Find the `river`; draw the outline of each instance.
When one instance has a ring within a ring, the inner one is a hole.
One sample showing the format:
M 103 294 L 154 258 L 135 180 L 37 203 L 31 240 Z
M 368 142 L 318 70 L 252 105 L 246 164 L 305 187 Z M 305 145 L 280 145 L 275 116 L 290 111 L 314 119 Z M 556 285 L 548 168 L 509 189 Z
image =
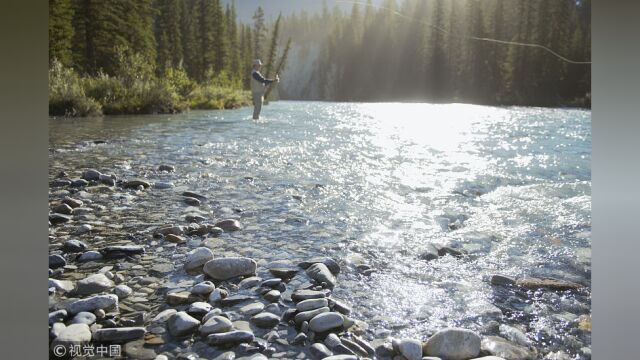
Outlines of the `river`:
M 214 252 L 215 256 L 242 255 L 259 260 L 258 266 L 277 260 L 301 261 L 316 256 L 331 256 L 343 264 L 334 295 L 353 307 L 353 316 L 369 323 L 369 337 L 410 336 L 421 338 L 445 326 L 459 326 L 481 331 L 492 319 L 520 327 L 540 351 L 562 350 L 576 356 L 590 351 L 590 335 L 573 330 L 580 315 L 591 315 L 590 291 L 579 293 L 536 292 L 526 295 L 498 290 L 487 281 L 494 274 L 522 277 L 549 277 L 575 282 L 590 288 L 591 248 L 591 112 L 586 110 L 440 104 L 281 102 L 265 105 L 261 121 L 250 120 L 251 108 L 223 111 L 195 111 L 188 114 L 109 117 L 94 119 L 50 119 L 50 181 L 62 170 L 77 177 L 83 169 L 93 168 L 125 178 L 141 177 L 151 181 L 174 182 L 175 189 L 132 192 L 117 199 L 117 206 L 110 205 L 107 216 L 93 219 L 96 226 L 113 224 L 111 228 L 143 233 L 158 223 L 183 223 L 185 214 L 195 212 L 212 219 L 236 217 L 245 225 L 244 231 L 223 235 Z M 464 251 L 468 257 L 443 256 L 429 262 L 420 257 L 431 243 Z M 197 209 L 175 200 L 185 189 L 207 195 L 210 200 Z M 169 258 L 179 250 L 158 245 L 157 255 Z M 155 172 L 159 164 L 171 164 L 177 169 L 174 173 Z M 374 271 L 366 276 L 356 266 L 366 264 Z M 107 201 L 108 195 L 96 196 L 94 202 Z M 180 277 L 180 269 L 166 276 Z

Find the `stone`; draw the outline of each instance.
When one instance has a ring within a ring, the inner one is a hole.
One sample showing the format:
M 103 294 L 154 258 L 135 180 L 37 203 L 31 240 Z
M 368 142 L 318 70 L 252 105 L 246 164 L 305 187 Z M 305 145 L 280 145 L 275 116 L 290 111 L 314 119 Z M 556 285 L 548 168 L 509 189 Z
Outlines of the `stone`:
M 55 338 L 51 344 L 51 348 L 54 349 L 61 346 L 65 347 L 68 350 L 71 346 L 76 345 L 81 345 L 91 342 L 92 335 L 89 326 L 85 324 L 71 324 L 60 331 L 59 335 Z
M 98 251 L 90 250 L 92 251 L 89 251 L 85 252 L 78 257 L 78 261 L 83 262 L 94 261 L 98 261 L 103 259 L 103 255 Z
M 69 206 L 74 209 L 82 206 L 83 204 L 84 203 L 80 200 L 74 199 L 69 197 L 65 197 L 63 200 L 63 203 Z
M 332 333 L 331 333 L 329 334 L 328 334 L 324 341 L 324 344 L 331 350 L 333 350 L 338 346 L 342 344 L 341 340 L 336 334 Z
M 214 256 L 212 251 L 208 248 L 204 247 L 199 247 L 187 253 L 187 258 L 184 267 L 186 271 L 193 271 L 202 269 L 203 265 L 212 260 Z
M 74 234 L 79 235 L 81 235 L 89 233 L 92 231 L 92 226 L 88 224 L 82 224 L 75 230 Z
M 222 289 L 216 288 L 215 290 L 211 292 L 209 296 L 207 301 L 211 304 L 214 305 L 218 304 L 222 299 L 227 297 L 227 293 L 226 291 Z
M 175 171 L 175 167 L 171 165 L 163 164 L 158 167 L 158 171 L 173 172 Z
M 422 360 L 422 344 L 420 341 L 412 339 L 402 339 L 398 346 L 400 353 L 408 360 Z
M 215 291 L 215 285 L 210 281 L 205 281 L 197 284 L 192 287 L 191 292 L 192 294 L 208 296 L 214 289 Z
M 309 351 L 313 358 L 317 360 L 323 359 L 332 355 L 334 354 L 323 344 L 321 343 L 313 343 L 309 349 Z
M 489 336 L 482 339 L 481 345 L 481 349 L 491 355 L 513 360 L 532 360 L 537 359 L 537 352 L 510 342 L 508 340 L 495 336 Z
M 174 314 L 168 321 L 168 327 L 169 331 L 173 336 L 178 337 L 184 336 L 190 334 L 196 330 L 200 324 L 200 321 L 192 317 L 185 312 L 181 311 Z
M 160 323 L 165 322 L 175 314 L 177 313 L 177 310 L 173 309 L 167 309 L 157 314 L 151 321 L 153 323 Z
M 124 346 L 123 352 L 127 359 L 146 360 L 154 360 L 158 359 L 155 350 L 146 345 L 146 341 L 143 339 L 139 339 L 131 341 L 125 343 Z
M 95 295 L 88 298 L 77 300 L 71 303 L 67 307 L 67 311 L 71 314 L 76 314 L 83 311 L 92 312 L 98 309 L 105 309 L 114 308 L 118 306 L 118 297 L 114 294 L 107 294 L 105 295 Z
M 72 218 L 70 216 L 61 214 L 54 213 L 50 215 L 49 216 L 49 222 L 53 225 L 57 225 L 71 221 Z
M 498 275 L 493 275 L 490 280 L 491 285 L 502 286 L 509 286 L 514 285 L 516 284 L 516 280 L 514 278 L 507 276 L 496 274 Z
M 208 261 L 204 266 L 204 272 L 213 279 L 220 280 L 227 280 L 239 276 L 247 276 L 255 274 L 257 268 L 257 264 L 253 259 L 242 257 L 229 257 L 227 258 L 221 258 Z
M 163 189 L 169 189 L 175 187 L 175 185 L 171 182 L 155 182 L 154 184 L 154 188 L 162 190 Z
M 475 357 L 479 354 L 481 339 L 477 334 L 469 330 L 458 328 L 446 328 L 437 332 L 427 340 L 423 347 L 423 354 L 430 356 L 435 356 L 445 358 L 449 360 L 464 360 Z
M 194 206 L 199 206 L 201 205 L 201 201 L 195 198 L 189 197 L 184 197 L 183 200 L 187 205 Z
M 55 311 L 54 311 L 48 314 L 48 321 L 49 325 L 51 325 L 58 322 L 63 322 L 66 318 L 68 315 L 67 311 L 63 309 Z
M 133 179 L 128 181 L 127 181 L 122 185 L 126 188 L 133 188 L 135 189 L 141 186 L 145 188 L 149 188 L 151 185 L 150 183 L 144 180 L 138 179 Z
M 133 245 L 116 245 L 112 246 L 108 246 L 104 248 L 100 251 L 105 257 L 110 258 L 124 257 L 129 256 L 142 254 L 146 251 L 143 246 Z
M 83 179 L 75 179 L 77 180 L 73 180 L 71 184 L 72 187 L 84 187 L 89 185 L 89 182 Z
M 331 310 L 327 307 L 323 307 L 323 308 L 297 313 L 294 318 L 294 322 L 297 324 L 301 324 L 304 321 L 309 321 L 315 317 L 316 316 L 323 313 L 327 313 Z
M 192 301 L 189 292 L 173 292 L 175 293 L 171 293 L 167 294 L 166 298 L 166 302 L 170 305 L 178 305 L 187 304 L 191 302 Z
M 146 331 L 145 327 L 121 327 L 117 328 L 99 329 L 94 332 L 93 335 L 94 340 L 101 342 L 125 342 L 141 338 L 145 335 Z
M 326 297 L 326 293 L 322 291 L 318 291 L 302 289 L 303 290 L 297 290 L 292 293 L 291 298 L 294 302 L 299 302 L 305 300 L 311 299 L 324 298 Z
M 523 278 L 525 279 L 519 279 L 516 281 L 516 285 L 523 288 L 531 290 L 544 289 L 563 291 L 568 290 L 575 290 L 580 289 L 584 287 L 583 285 L 567 281 L 555 279 Z
M 255 302 L 257 303 L 252 303 L 244 306 L 239 309 L 239 313 L 244 315 L 251 316 L 259 313 L 263 311 L 265 307 L 265 305 L 259 302 Z
M 114 292 L 118 297 L 120 300 L 126 298 L 130 295 L 131 295 L 133 291 L 129 286 L 123 284 L 119 284 L 121 285 L 117 285 L 114 289 Z
M 216 315 L 209 318 L 200 328 L 200 332 L 202 336 L 207 336 L 211 334 L 228 332 L 232 330 L 233 326 L 232 322 L 228 318 L 221 316 Z
M 114 287 L 114 283 L 108 277 L 101 273 L 91 275 L 77 282 L 77 293 L 81 295 L 88 295 L 102 292 L 110 289 Z
M 61 280 L 53 279 L 49 278 L 48 283 L 48 287 L 50 288 L 54 287 L 57 291 L 64 292 L 69 292 L 73 290 L 74 288 L 74 283 L 68 280 Z
M 241 343 L 250 343 L 254 341 L 254 336 L 252 332 L 239 330 L 223 333 L 211 334 L 207 336 L 207 340 L 210 345 L 218 346 L 221 345 L 233 345 Z
M 327 267 L 327 266 L 322 263 L 316 263 L 307 268 L 306 272 L 309 277 L 315 280 L 318 284 L 326 283 L 329 288 L 333 288 L 336 284 L 336 280 L 334 276 L 331 272 Z
M 507 360 L 503 358 L 495 356 L 485 356 L 481 357 L 472 359 L 473 360 Z M 440 360 L 440 358 L 433 358 L 435 360 Z M 571 358 L 567 358 L 567 360 L 571 360 Z M 428 358 L 431 359 L 433 359 L 432 358 Z M 423 360 L 425 359 L 424 357 Z
M 96 322 L 96 317 L 93 313 L 89 312 L 81 312 L 77 314 L 76 314 L 72 320 L 71 319 L 70 324 L 85 324 L 90 326 Z
M 376 352 L 372 345 L 368 342 L 365 340 L 357 336 L 353 335 L 351 339 L 366 351 L 366 352 L 370 357 L 374 357 L 374 356 Z
M 88 181 L 95 181 L 99 180 L 101 174 L 102 173 L 94 169 L 87 169 L 82 173 L 81 178 Z
M 212 305 L 206 302 L 194 302 L 193 304 L 192 302 L 187 311 L 188 314 L 197 318 L 201 318 L 205 315 L 212 310 Z
M 241 281 L 238 285 L 239 289 L 245 289 L 254 287 L 258 285 L 262 280 L 261 278 L 256 276 L 251 276 L 253 277 L 246 278 Z
M 66 325 L 64 323 L 60 322 L 56 322 L 51 325 L 50 334 L 49 332 L 50 339 L 54 339 L 59 336 L 62 331 L 66 328 Z
M 312 299 L 304 300 L 300 302 L 297 303 L 296 306 L 297 311 L 302 312 L 316 309 L 328 306 L 328 302 L 326 298 L 321 298 L 317 299 Z
M 501 336 L 519 345 L 526 347 L 530 345 L 530 342 L 526 335 L 521 330 L 511 326 L 502 323 L 499 327 L 499 332 Z
M 273 290 L 269 291 L 265 294 L 264 295 L 265 300 L 266 300 L 272 303 L 279 301 L 281 297 L 281 295 L 280 291 L 276 290 Z
M 115 176 L 108 175 L 104 174 L 101 174 L 99 178 L 100 183 L 104 184 L 108 186 L 114 186 L 116 185 L 116 181 Z
M 53 254 L 55 255 L 49 255 L 49 268 L 54 269 L 66 266 L 68 264 L 67 263 L 64 257 L 58 254 Z
M 276 288 L 282 283 L 282 279 L 278 278 L 272 278 L 270 279 L 264 280 L 260 285 L 261 287 L 268 288 Z
M 232 219 L 225 219 L 215 223 L 215 227 L 217 227 L 222 229 L 226 232 L 230 232 L 242 230 L 242 226 L 240 222 L 238 220 Z
M 280 317 L 271 313 L 263 312 L 256 315 L 251 318 L 251 322 L 255 324 L 257 327 L 264 328 L 272 328 L 276 326 L 280 321 Z
M 208 198 L 205 196 L 194 192 L 188 191 L 186 191 L 182 193 L 182 196 L 189 197 L 197 198 L 201 200 L 205 200 Z
M 73 209 L 72 207 L 68 205 L 63 203 L 58 205 L 52 209 L 54 213 L 64 214 L 65 215 L 69 215 L 73 214 Z
M 344 315 L 349 315 L 351 312 L 351 308 L 346 304 L 338 300 L 332 299 L 331 298 L 330 307 L 331 309 Z
M 167 234 L 164 239 L 169 242 L 173 243 L 180 244 L 186 243 L 186 239 L 183 237 L 179 235 L 171 234 Z
M 324 358 L 323 360 L 358 360 L 358 357 L 355 355 L 346 355 L 342 354 L 344 355 L 335 355 Z
M 229 297 L 224 297 L 220 302 L 222 306 L 232 306 L 249 300 L 253 300 L 255 298 L 254 297 L 246 295 L 236 294 L 237 295 L 227 296 Z
M 326 312 L 317 315 L 310 320 L 309 325 L 310 330 L 318 333 L 341 327 L 344 323 L 344 319 L 342 315 L 338 313 L 332 312 Z

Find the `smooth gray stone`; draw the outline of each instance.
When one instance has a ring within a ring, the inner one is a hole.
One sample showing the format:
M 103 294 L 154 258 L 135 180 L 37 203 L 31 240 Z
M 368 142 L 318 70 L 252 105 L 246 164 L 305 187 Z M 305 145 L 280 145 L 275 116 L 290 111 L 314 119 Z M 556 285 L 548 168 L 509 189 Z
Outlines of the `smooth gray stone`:
M 326 293 L 322 291 L 318 291 L 302 289 L 300 290 L 296 290 L 292 293 L 291 298 L 294 302 L 299 302 L 305 300 L 311 299 L 324 298 L 326 297 Z
M 132 294 L 133 290 L 128 286 L 123 284 L 119 284 L 121 285 L 117 285 L 114 289 L 114 293 L 118 296 L 119 299 L 123 299 L 128 297 L 128 296 Z
M 402 355 L 409 360 L 421 360 L 423 351 L 422 350 L 422 344 L 420 341 L 412 339 L 402 339 L 399 344 L 399 350 Z
M 321 308 L 304 312 L 301 312 L 295 315 L 294 320 L 296 324 L 300 324 L 304 321 L 309 321 L 316 316 L 323 313 L 327 313 L 331 310 L 327 307 L 322 307 L 324 308 Z
M 92 335 L 89 326 L 85 324 L 72 324 L 63 329 L 60 333 L 53 341 L 50 348 L 54 349 L 58 346 L 63 346 L 67 348 L 73 345 L 81 345 L 87 343 L 91 341 Z
M 423 352 L 427 355 L 440 357 L 453 360 L 464 360 L 475 357 L 479 354 L 481 340 L 478 334 L 470 330 L 458 328 L 446 328 L 437 332 L 428 339 L 423 348 Z
M 113 308 L 118 306 L 118 297 L 114 294 L 107 294 L 103 295 L 97 295 L 84 299 L 77 300 L 67 306 L 67 311 L 71 314 L 76 314 L 83 311 L 92 312 L 98 309 L 104 309 Z
M 77 293 L 81 295 L 88 295 L 102 292 L 110 289 L 114 287 L 114 283 L 108 278 L 104 274 L 98 273 L 89 276 L 77 282 Z
M 317 360 L 323 359 L 327 357 L 332 356 L 333 354 L 324 344 L 320 343 L 313 343 L 309 349 L 309 351 L 313 358 Z
M 328 306 L 328 302 L 326 298 L 320 298 L 318 299 L 310 299 L 301 301 L 296 304 L 296 309 L 300 312 L 302 312 L 316 309 Z
M 192 271 L 201 269 L 203 265 L 205 265 L 208 261 L 212 260 L 214 256 L 212 251 L 208 248 L 204 247 L 199 247 L 187 253 L 187 258 L 184 267 L 186 271 Z
M 152 322 L 165 322 L 175 314 L 177 313 L 177 310 L 173 309 L 167 309 L 157 314 L 151 321 Z
M 78 261 L 82 262 L 93 261 L 102 260 L 104 256 L 99 252 L 94 250 L 90 250 L 92 251 L 87 251 L 80 255 L 78 259 Z
M 67 263 L 63 256 L 62 256 L 58 254 L 53 254 L 55 255 L 49 255 L 49 268 L 54 269 L 66 266 L 68 264 Z
M 207 336 L 211 334 L 218 333 L 222 333 L 232 331 L 233 325 L 231 321 L 225 317 L 221 316 L 213 316 L 206 320 L 206 321 L 200 328 L 200 332 L 202 336 Z
M 242 225 L 238 220 L 232 219 L 225 219 L 215 223 L 215 227 L 217 227 L 222 229 L 226 232 L 230 232 L 242 230 Z
M 276 315 L 271 313 L 263 312 L 252 317 L 251 320 L 255 325 L 261 328 L 272 328 L 276 326 L 280 321 L 280 317 Z
M 346 355 L 342 354 L 344 355 L 335 355 L 324 358 L 323 360 L 358 360 L 358 357 L 355 355 Z
M 210 345 L 223 345 L 245 343 L 250 343 L 254 340 L 254 336 L 252 332 L 239 330 L 229 332 L 216 334 L 212 334 L 208 335 L 207 340 Z
M 142 254 L 146 251 L 143 246 L 133 245 L 116 245 L 112 246 L 108 246 L 102 249 L 101 252 L 105 257 L 109 258 L 122 257 L 134 255 Z
M 341 327 L 344 323 L 344 319 L 342 315 L 338 313 L 332 312 L 326 312 L 320 314 L 313 317 L 309 323 L 310 330 L 318 333 L 325 332 L 329 330 Z
M 49 278 L 48 282 L 48 286 L 49 288 L 53 287 L 54 288 L 58 291 L 65 292 L 69 292 L 73 290 L 74 289 L 74 285 L 72 281 L 68 280 L 61 280 L 53 279 Z
M 65 242 L 62 247 L 62 251 L 66 253 L 76 253 L 85 251 L 87 249 L 87 245 L 83 242 L 78 240 L 73 239 Z
M 100 176 L 102 173 L 94 169 L 87 169 L 82 173 L 81 178 L 88 181 L 95 181 L 99 180 Z
M 62 331 L 66 328 L 66 325 L 64 323 L 60 322 L 56 322 L 51 325 L 51 329 L 49 334 L 50 338 L 50 339 L 54 339 L 59 336 Z
M 77 314 L 76 314 L 72 320 L 71 319 L 70 324 L 85 324 L 90 326 L 96 322 L 96 317 L 93 313 L 89 312 L 81 312 Z
M 210 281 L 205 281 L 197 284 L 192 287 L 191 292 L 192 294 L 201 295 L 208 295 L 215 289 L 215 285 Z
M 255 274 L 257 267 L 257 263 L 252 259 L 244 257 L 229 257 L 225 258 L 213 259 L 204 264 L 204 272 L 213 279 L 220 280 L 227 280 L 239 276 L 249 276 Z
M 280 301 L 281 295 L 280 291 L 276 290 L 272 290 L 264 294 L 265 301 L 266 300 L 270 302 L 273 303 Z
M 178 337 L 190 334 L 196 330 L 200 324 L 200 321 L 192 317 L 185 312 L 181 311 L 173 315 L 168 321 L 168 328 L 170 333 L 174 336 Z
M 58 322 L 64 322 L 64 321 L 68 315 L 67 311 L 63 309 L 55 311 L 49 313 L 48 317 L 49 325 L 51 325 Z
M 141 338 L 145 335 L 146 331 L 145 327 L 122 327 L 120 328 L 115 328 L 99 329 L 94 332 L 93 336 L 94 340 L 98 341 L 111 342 L 125 342 Z
M 251 316 L 259 313 L 263 311 L 265 307 L 264 304 L 260 303 L 261 302 L 258 302 L 250 304 L 244 306 L 239 309 L 240 314 Z
M 325 282 L 329 288 L 333 288 L 336 284 L 336 280 L 334 276 L 331 272 L 327 267 L 327 266 L 322 263 L 316 263 L 307 268 L 306 272 L 309 277 L 313 279 L 320 284 Z
M 324 343 L 330 350 L 334 350 L 337 346 L 342 344 L 340 339 L 336 334 L 332 333 L 331 333 L 329 334 L 328 334 L 324 341 Z
M 534 360 L 538 358 L 536 351 L 523 346 L 518 345 L 500 337 L 494 336 L 489 336 L 481 340 L 481 349 L 491 355 L 513 360 Z

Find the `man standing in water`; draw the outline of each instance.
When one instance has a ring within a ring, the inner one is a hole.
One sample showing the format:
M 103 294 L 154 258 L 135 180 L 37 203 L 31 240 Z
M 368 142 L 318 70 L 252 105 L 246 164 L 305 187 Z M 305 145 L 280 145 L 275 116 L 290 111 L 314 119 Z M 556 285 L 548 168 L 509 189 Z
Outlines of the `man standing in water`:
M 262 66 L 262 62 L 257 58 L 253 63 L 253 67 L 251 81 L 251 87 L 253 103 L 254 106 L 253 119 L 258 121 L 263 103 L 263 98 L 266 87 L 267 86 L 274 82 L 279 82 L 279 78 L 277 74 L 274 79 L 265 79 L 263 75 L 259 72 Z

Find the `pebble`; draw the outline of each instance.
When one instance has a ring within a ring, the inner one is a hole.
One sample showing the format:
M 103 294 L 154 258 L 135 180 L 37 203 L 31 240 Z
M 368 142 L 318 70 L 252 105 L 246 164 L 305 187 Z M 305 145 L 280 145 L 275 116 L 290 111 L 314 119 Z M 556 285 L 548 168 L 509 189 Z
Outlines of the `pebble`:
M 516 280 L 513 278 L 508 276 L 500 275 L 493 275 L 490 280 L 491 285 L 504 286 L 516 285 Z
M 261 312 L 265 309 L 265 305 L 259 302 L 255 302 L 244 306 L 239 309 L 239 312 L 244 315 L 251 316 L 257 314 Z
M 184 267 L 186 271 L 193 271 L 202 269 L 202 266 L 206 264 L 208 261 L 212 260 L 214 256 L 212 251 L 208 248 L 204 247 L 199 247 L 187 253 L 187 258 Z
M 184 311 L 180 311 L 171 316 L 168 321 L 168 328 L 170 333 L 174 336 L 179 337 L 187 335 L 193 332 L 197 329 L 201 322 L 192 317 Z
M 148 188 L 152 185 L 150 183 L 144 180 L 138 179 L 133 179 L 128 181 L 127 181 L 122 185 L 126 188 L 132 188 L 137 189 L 140 185 L 144 188 Z
M 263 280 L 259 277 L 254 276 L 243 279 L 237 286 L 241 289 L 251 288 L 256 286 Z
M 306 272 L 309 277 L 313 279 L 320 284 L 325 283 L 331 288 L 335 287 L 336 283 L 336 280 L 334 276 L 324 263 L 316 263 L 307 268 Z
M 479 354 L 481 338 L 477 334 L 469 330 L 458 328 L 446 328 L 437 332 L 428 339 L 424 345 L 423 349 L 423 353 L 430 356 L 435 356 L 453 360 L 464 360 L 475 357 Z
M 90 326 L 91 325 L 96 322 L 96 317 L 93 313 L 89 312 L 81 312 L 77 314 L 74 317 L 70 322 L 70 324 L 85 324 Z
M 205 281 L 197 284 L 192 287 L 191 292 L 192 294 L 209 296 L 208 295 L 214 290 L 215 290 L 215 285 L 210 281 Z
M 69 304 L 67 308 L 68 312 L 72 314 L 76 314 L 80 312 L 85 311 L 92 312 L 98 309 L 107 309 L 118 306 L 118 297 L 113 294 L 108 294 L 104 295 L 95 295 L 91 297 L 84 299 L 77 300 Z
M 296 304 L 296 309 L 300 312 L 302 312 L 316 309 L 328 306 L 328 302 L 326 298 L 319 298 L 317 299 L 310 299 L 301 301 Z
M 175 185 L 171 182 L 155 182 L 154 184 L 154 188 L 159 189 L 169 189 L 175 187 Z
M 54 288 L 58 291 L 63 292 L 69 292 L 73 290 L 74 289 L 74 285 L 71 281 L 67 280 L 61 280 L 53 279 L 49 278 L 48 285 L 49 288 L 53 287 Z
M 344 319 L 342 315 L 338 313 L 332 312 L 326 312 L 317 315 L 313 317 L 309 323 L 310 330 L 318 333 L 325 332 L 329 330 L 341 327 L 344 323 Z
M 526 279 L 519 279 L 516 281 L 516 285 L 523 288 L 531 290 L 544 289 L 563 291 L 566 290 L 575 290 L 580 289 L 584 287 L 583 285 L 567 281 L 555 279 L 524 278 Z
M 99 180 L 101 183 L 110 186 L 115 186 L 116 184 L 116 180 L 114 176 L 113 176 L 102 174 L 101 176 L 100 174 Z
M 67 311 L 63 309 L 55 311 L 49 313 L 48 316 L 48 321 L 49 325 L 51 325 L 58 322 L 63 322 L 66 318 L 68 315 Z
M 272 290 L 270 291 L 269 291 L 265 294 L 264 295 L 265 300 L 270 301 L 268 302 L 274 303 L 280 300 L 281 296 L 281 295 L 280 291 L 276 290 Z
M 207 300 L 210 304 L 215 305 L 220 302 L 223 298 L 227 297 L 227 293 L 226 291 L 222 289 L 217 288 L 213 291 L 212 291 Z
M 64 257 L 58 254 L 53 254 L 55 255 L 49 255 L 49 268 L 54 269 L 55 269 L 63 267 L 67 265 L 67 263 Z
M 61 214 L 54 213 L 54 214 L 49 215 L 49 221 L 52 225 L 56 225 L 64 223 L 71 221 L 72 218 L 70 216 Z
M 73 208 L 67 204 L 63 203 L 53 208 L 53 212 L 56 213 L 67 215 L 69 215 L 73 214 Z
M 88 169 L 82 172 L 81 178 L 88 181 L 95 181 L 99 180 L 101 174 L 102 173 L 94 169 Z
M 94 340 L 98 341 L 107 342 L 124 342 L 133 340 L 141 338 L 145 335 L 146 331 L 145 327 L 121 327 L 119 328 L 99 329 L 94 332 L 93 335 Z
M 204 272 L 213 279 L 220 280 L 227 280 L 239 276 L 249 276 L 255 274 L 257 266 L 257 263 L 252 259 L 244 257 L 228 257 L 226 258 L 219 258 L 208 261 L 204 266 Z
M 332 355 L 334 354 L 323 344 L 321 343 L 313 343 L 309 349 L 309 351 L 313 358 L 318 360 L 323 359 Z
M 220 316 L 215 315 L 208 318 L 204 324 L 200 328 L 200 332 L 202 336 L 207 336 L 211 334 L 228 332 L 232 330 L 233 326 L 232 322 L 228 319 L 226 317 Z
M 167 309 L 157 314 L 151 321 L 152 323 L 154 322 L 158 322 L 160 323 L 165 322 L 175 314 L 177 313 L 177 310 L 173 309 Z
M 326 296 L 325 292 L 321 291 L 307 290 L 297 290 L 292 293 L 291 298 L 294 302 L 297 302 L 310 299 L 325 298 Z
M 163 164 L 158 167 L 158 171 L 174 172 L 175 171 L 175 167 L 171 165 Z
M 408 360 L 421 360 L 423 351 L 422 350 L 422 344 L 420 341 L 412 339 L 402 339 L 398 346 L 400 353 Z
M 114 283 L 108 277 L 101 273 L 91 275 L 77 282 L 77 293 L 81 295 L 88 295 L 102 292 L 110 289 L 114 287 Z
M 215 334 L 211 334 L 207 336 L 208 343 L 211 345 L 224 345 L 244 343 L 249 343 L 253 342 L 254 338 L 253 333 L 249 331 L 235 330 L 230 332 Z
M 172 234 L 168 234 L 163 238 L 167 241 L 172 243 L 181 244 L 186 243 L 186 239 L 183 237 L 179 235 Z
M 91 341 L 92 335 L 89 326 L 85 324 L 71 324 L 60 331 L 59 335 L 54 339 L 51 345 L 52 350 L 58 346 L 63 346 L 67 348 L 73 345 L 81 345 L 87 343 Z
M 347 355 L 341 354 L 343 355 L 335 355 L 324 358 L 323 360 L 358 360 L 358 357 L 355 355 Z
M 201 194 L 189 191 L 186 191 L 182 193 L 182 196 L 197 198 L 202 200 L 206 200 L 207 198 L 206 196 Z
M 251 320 L 255 325 L 261 328 L 272 328 L 277 325 L 280 321 L 280 317 L 271 313 L 266 312 L 262 312 L 252 317 Z
M 102 249 L 101 252 L 104 256 L 109 258 L 122 257 L 142 254 L 146 251 L 143 246 L 133 245 L 115 245 L 113 246 L 108 246 Z
M 91 250 L 92 251 L 89 251 L 85 252 L 78 257 L 78 261 L 83 262 L 94 261 L 98 261 L 103 259 L 103 255 L 100 252 Z
M 59 336 L 62 331 L 66 328 L 66 325 L 64 323 L 60 322 L 56 322 L 51 325 L 51 329 L 49 335 L 51 339 L 54 339 Z
M 189 197 L 184 197 L 183 200 L 187 205 L 194 206 L 199 206 L 201 205 L 201 201 L 195 198 Z
M 84 203 L 80 200 L 74 199 L 69 197 L 65 197 L 63 200 L 63 203 L 69 206 L 74 209 L 82 206 L 83 204 Z
M 510 342 L 508 340 L 495 336 L 489 336 L 482 339 L 481 345 L 481 349 L 491 355 L 513 360 L 522 360 L 537 359 L 537 352 Z
M 215 223 L 215 227 L 221 228 L 222 230 L 226 232 L 230 232 L 242 230 L 242 225 L 238 220 L 232 219 L 225 219 Z
M 119 299 L 124 299 L 131 295 L 134 291 L 128 286 L 123 284 L 119 284 L 121 285 L 117 285 L 114 289 L 114 292 Z
M 422 252 L 419 257 L 420 259 L 428 261 L 434 260 L 438 258 L 439 257 L 438 250 L 434 245 L 430 244 L 428 244 Z
M 188 314 L 197 318 L 201 318 L 212 310 L 212 305 L 206 302 L 195 302 L 191 304 L 187 310 Z
M 90 233 L 92 230 L 92 226 L 88 224 L 81 224 L 74 232 L 74 234 L 78 235 L 82 235 Z
M 323 313 L 327 313 L 331 310 L 327 307 L 323 307 L 323 308 L 297 313 L 294 318 L 294 320 L 296 324 L 300 324 L 304 321 L 309 321 L 315 317 L 316 316 Z

